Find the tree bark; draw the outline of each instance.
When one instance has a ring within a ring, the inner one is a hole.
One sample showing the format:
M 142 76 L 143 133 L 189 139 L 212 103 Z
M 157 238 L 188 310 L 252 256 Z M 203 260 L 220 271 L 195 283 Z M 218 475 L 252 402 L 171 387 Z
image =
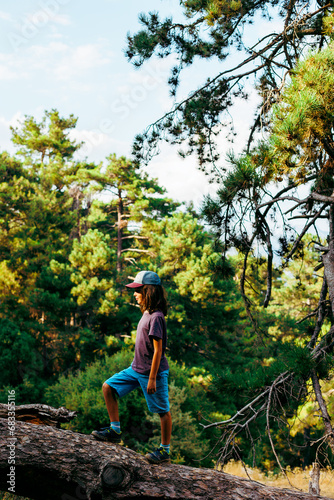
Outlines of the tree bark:
M 334 316 L 334 251 L 331 247 L 330 250 L 322 256 L 322 260 L 324 264 L 324 271 L 328 288 L 330 302 L 331 306 L 332 313 Z
M 327 406 L 324 400 L 321 389 L 319 380 L 315 370 L 312 370 L 311 374 L 312 384 L 321 413 L 325 429 L 327 435 L 328 443 L 334 455 L 334 434 L 333 429 L 328 411 Z
M 122 270 L 122 249 L 123 229 L 123 218 L 122 220 L 123 212 L 123 205 L 122 194 L 121 189 L 118 189 L 118 194 L 117 217 L 117 269 L 117 273 L 120 273 Z
M 144 457 L 125 447 L 108 443 L 98 442 L 91 436 L 46 426 L 16 421 L 14 433 L 6 419 L 0 418 L 0 490 L 8 490 L 8 480 L 13 480 L 15 494 L 27 496 L 35 500 L 110 500 L 140 498 L 150 500 L 156 499 L 231 500 L 314 500 L 314 496 L 304 493 L 264 486 L 257 482 L 247 480 L 210 469 L 201 469 L 171 464 L 158 466 L 149 464 Z M 16 461 L 9 476 L 9 456 Z
M 309 491 L 311 494 L 315 495 L 319 495 L 320 489 L 319 485 L 320 477 L 320 470 L 319 465 L 316 461 L 313 464 L 312 470 L 310 474 Z
M 63 407 L 57 409 L 44 404 L 27 404 L 25 405 L 15 406 L 15 421 L 23 421 L 33 423 L 39 425 L 45 425 L 49 426 L 60 427 L 60 423 L 65 423 L 70 421 L 77 415 L 77 411 L 71 411 Z M 0 404 L 0 418 L 8 418 L 8 405 L 4 404 Z

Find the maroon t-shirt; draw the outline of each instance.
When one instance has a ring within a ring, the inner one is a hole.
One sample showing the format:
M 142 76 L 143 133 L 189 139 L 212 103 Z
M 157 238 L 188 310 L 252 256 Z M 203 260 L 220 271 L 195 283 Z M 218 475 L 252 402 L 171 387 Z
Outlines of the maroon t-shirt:
M 169 369 L 168 361 L 165 356 L 165 352 L 167 345 L 167 331 L 165 317 L 161 311 L 156 311 L 151 314 L 145 311 L 138 324 L 135 347 L 135 355 L 131 366 L 133 370 L 139 373 L 147 375 L 150 373 L 154 350 L 153 343 L 153 339 L 162 339 L 162 354 L 158 373 Z

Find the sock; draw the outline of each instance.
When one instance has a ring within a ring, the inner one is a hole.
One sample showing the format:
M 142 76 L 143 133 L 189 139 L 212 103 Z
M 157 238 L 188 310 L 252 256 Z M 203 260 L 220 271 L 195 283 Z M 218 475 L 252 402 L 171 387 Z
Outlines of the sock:
M 120 434 L 121 431 L 120 426 L 120 422 L 118 421 L 112 421 L 114 422 L 110 422 L 110 426 L 113 430 L 119 434 Z
M 170 443 L 169 445 L 165 445 L 161 443 L 160 446 L 161 447 L 165 450 L 164 451 L 168 453 L 169 455 L 170 451 Z

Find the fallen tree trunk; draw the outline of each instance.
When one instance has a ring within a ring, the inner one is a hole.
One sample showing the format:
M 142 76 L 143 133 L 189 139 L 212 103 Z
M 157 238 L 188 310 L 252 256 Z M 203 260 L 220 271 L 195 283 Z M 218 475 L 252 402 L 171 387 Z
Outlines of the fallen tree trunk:
M 25 405 L 15 406 L 15 420 L 28 422 L 40 425 L 46 425 L 60 428 L 60 423 L 65 423 L 70 421 L 77 415 L 77 411 L 71 411 L 63 407 L 57 409 L 44 404 L 27 404 Z M 7 404 L 0 404 L 0 418 L 7 418 L 9 409 Z
M 37 500 L 107 500 L 140 498 L 150 500 L 156 499 L 231 500 L 314 500 L 314 496 L 304 493 L 270 487 L 221 472 L 171 464 L 160 466 L 149 464 L 144 457 L 122 446 L 95 441 L 91 436 L 51 427 L 16 421 L 14 430 L 5 419 L 0 419 L 0 490 L 9 491 Z M 14 489 L 9 489 L 10 484 L 14 484 Z

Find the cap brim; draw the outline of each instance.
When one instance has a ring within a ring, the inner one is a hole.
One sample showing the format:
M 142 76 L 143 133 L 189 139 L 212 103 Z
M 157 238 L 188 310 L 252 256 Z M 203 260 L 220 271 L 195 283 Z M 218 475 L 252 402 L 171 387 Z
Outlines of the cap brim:
M 142 284 L 136 283 L 135 282 L 125 285 L 126 287 L 131 288 L 137 288 L 145 286 Z

